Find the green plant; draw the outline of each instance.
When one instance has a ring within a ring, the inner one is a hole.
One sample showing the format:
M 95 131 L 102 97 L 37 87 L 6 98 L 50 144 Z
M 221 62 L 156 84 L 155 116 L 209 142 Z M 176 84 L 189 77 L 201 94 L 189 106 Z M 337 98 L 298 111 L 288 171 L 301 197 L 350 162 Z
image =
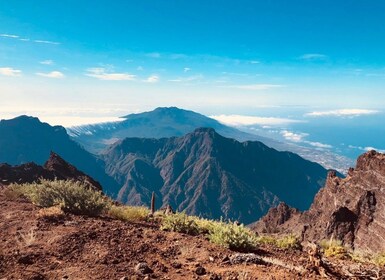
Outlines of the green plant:
M 97 216 L 110 207 L 110 202 L 102 193 L 91 188 L 87 184 L 77 181 L 71 181 L 57 180 L 51 181 L 42 179 L 39 183 L 16 185 L 11 186 L 13 191 L 20 192 L 35 204 L 42 207 L 46 207 L 59 206 L 62 211 L 74 214 L 93 216 Z
M 11 184 L 5 188 L 4 193 L 5 197 L 10 200 L 17 200 L 24 197 L 24 198 L 28 198 L 27 194 L 30 190 L 29 189 L 29 185 L 25 184 Z
M 349 256 L 347 249 L 343 246 L 341 241 L 339 240 L 329 239 L 331 240 L 322 240 L 319 244 L 322 249 L 325 256 L 328 257 L 332 257 L 340 259 L 346 258 L 350 257 Z
M 161 229 L 163 230 L 167 230 L 195 235 L 199 233 L 199 229 L 196 223 L 195 218 L 187 215 L 183 212 L 176 212 L 178 213 L 167 215 L 165 215 L 162 220 Z
M 377 254 L 375 257 L 374 255 L 373 262 L 376 264 L 383 267 L 384 265 L 385 267 L 385 251 L 384 253 Z
M 257 244 L 255 234 L 251 230 L 247 228 L 242 225 L 237 225 L 232 223 L 219 222 L 212 224 L 214 225 L 210 231 L 209 236 L 208 235 L 210 241 L 221 246 L 228 248 L 232 250 L 248 251 L 256 248 Z
M 287 235 L 276 240 L 276 246 L 281 249 L 286 249 L 284 250 L 293 249 L 298 250 L 302 249 L 302 246 L 300 241 L 299 238 L 293 235 Z
M 275 247 L 277 240 L 275 237 L 268 235 L 262 235 L 257 237 L 256 236 L 256 240 L 257 244 L 270 245 L 274 245 Z
M 145 207 L 133 206 L 113 206 L 108 211 L 109 215 L 116 219 L 124 221 L 147 221 L 150 213 L 149 209 Z

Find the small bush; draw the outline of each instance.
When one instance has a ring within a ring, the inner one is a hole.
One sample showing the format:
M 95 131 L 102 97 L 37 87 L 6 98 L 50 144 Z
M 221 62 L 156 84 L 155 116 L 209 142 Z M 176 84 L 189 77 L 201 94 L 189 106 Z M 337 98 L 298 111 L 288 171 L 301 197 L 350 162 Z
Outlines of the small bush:
M 247 228 L 242 225 L 238 225 L 231 223 L 218 222 L 213 224 L 214 225 L 210 232 L 209 237 L 208 235 L 210 241 L 221 246 L 228 248 L 232 250 L 247 251 L 255 249 L 257 244 L 255 234 L 251 230 Z
M 4 190 L 4 194 L 7 199 L 12 200 L 17 200 L 21 198 L 28 198 L 27 194 L 30 190 L 29 191 L 29 186 L 25 184 L 21 185 L 17 184 L 11 184 Z
M 110 201 L 99 191 L 92 189 L 85 183 L 74 181 L 63 181 L 57 180 L 51 181 L 43 180 L 39 183 L 16 185 L 11 186 L 11 190 L 16 193 L 20 192 L 37 205 L 43 207 L 59 206 L 62 211 L 74 214 L 80 215 L 97 216 L 110 207 Z
M 256 238 L 256 242 L 259 244 L 268 245 L 272 245 L 276 246 L 277 240 L 275 237 L 268 235 L 261 235 L 263 236 L 259 236 Z
M 124 221 L 147 221 L 150 213 L 149 209 L 145 207 L 125 206 L 112 206 L 109 210 L 109 215 L 116 219 Z
M 196 218 L 187 215 L 183 212 L 178 213 L 177 211 L 177 213 L 169 215 L 165 215 L 162 220 L 162 222 L 161 229 L 166 230 L 195 235 L 199 233 L 199 229 L 196 223 Z
M 323 250 L 324 255 L 327 257 L 332 257 L 336 258 L 341 259 L 349 257 L 349 255 L 346 248 L 343 246 L 341 241 L 332 239 L 330 240 L 322 240 L 319 245 Z
M 301 242 L 300 242 L 299 238 L 293 235 L 289 235 L 280 238 L 276 240 L 276 245 L 278 248 L 288 250 L 288 249 L 301 250 L 302 248 Z
M 292 249 L 297 250 L 301 250 L 302 248 L 301 242 L 300 242 L 299 238 L 294 235 L 290 235 L 278 237 L 269 235 L 265 235 L 261 236 L 258 236 L 255 241 L 259 244 L 271 245 L 281 249 L 288 250 Z
M 384 267 L 385 265 L 385 253 L 381 253 L 379 254 L 375 256 L 374 255 L 373 262 L 376 264 L 382 267 Z

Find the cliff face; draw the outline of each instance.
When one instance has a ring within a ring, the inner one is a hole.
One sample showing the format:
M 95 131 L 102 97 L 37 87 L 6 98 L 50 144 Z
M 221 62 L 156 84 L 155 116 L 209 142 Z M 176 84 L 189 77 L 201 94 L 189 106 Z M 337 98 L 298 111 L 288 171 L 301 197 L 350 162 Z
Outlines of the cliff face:
M 158 202 L 164 206 L 170 204 L 172 208 L 181 211 L 185 210 L 188 214 L 201 215 L 205 217 L 214 218 L 236 219 L 247 224 L 254 221 L 266 213 L 269 208 L 276 205 L 281 201 L 285 201 L 301 209 L 308 209 L 315 194 L 323 184 L 326 177 L 327 171 L 319 165 L 305 160 L 297 155 L 287 152 L 279 152 L 266 146 L 260 142 L 241 142 L 221 136 L 212 129 L 206 128 L 201 128 L 182 137 L 155 139 L 128 138 L 113 145 L 104 155 L 108 174 L 116 179 L 122 187 L 119 192 L 118 199 L 124 203 L 139 205 L 150 203 L 151 192 L 155 192 Z M 301 193 L 300 198 L 296 193 Z
M 277 231 L 282 232 L 294 231 L 296 234 L 301 235 L 303 239 L 316 242 L 325 239 L 333 238 L 343 241 L 345 245 L 355 249 L 377 252 L 385 251 L 385 155 L 374 151 L 370 151 L 362 155 L 358 158 L 356 168 L 351 168 L 347 177 L 343 179 L 336 176 L 334 171 L 329 172 L 325 186 L 318 193 L 315 197 L 314 201 L 309 210 L 295 217 L 289 219 L 279 226 Z M 264 225 L 262 218 L 254 228 L 258 231 L 264 230 L 268 232 L 271 225 Z M 273 220 L 276 216 L 269 218 Z M 271 213 L 277 212 L 272 210 Z
M 32 162 L 16 166 L 12 166 L 7 164 L 0 164 L 0 186 L 8 185 L 12 183 L 30 183 L 38 181 L 41 179 L 55 180 L 53 179 L 64 180 L 72 180 L 84 182 L 98 190 L 103 190 L 100 184 L 89 176 L 78 170 L 73 166 L 65 161 L 58 155 L 52 152 L 43 167 Z

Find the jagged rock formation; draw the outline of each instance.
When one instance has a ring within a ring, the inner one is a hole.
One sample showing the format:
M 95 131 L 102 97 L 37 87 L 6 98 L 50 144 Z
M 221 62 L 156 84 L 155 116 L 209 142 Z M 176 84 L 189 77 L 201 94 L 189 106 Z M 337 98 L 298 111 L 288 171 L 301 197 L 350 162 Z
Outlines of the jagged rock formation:
M 0 186 L 8 185 L 12 183 L 30 183 L 38 181 L 41 179 L 55 180 L 53 179 L 64 180 L 72 180 L 84 182 L 98 190 L 103 190 L 100 184 L 89 176 L 78 170 L 72 165 L 63 160 L 60 156 L 53 152 L 51 152 L 50 156 L 43 167 L 32 162 L 16 166 L 12 166 L 7 164 L 0 164 Z
M 336 176 L 335 172 L 329 172 L 325 186 L 317 194 L 309 210 L 301 214 L 297 214 L 292 217 L 274 229 L 284 233 L 292 231 L 302 236 L 304 240 L 312 241 L 316 242 L 325 239 L 333 238 L 343 241 L 345 245 L 357 250 L 377 252 L 385 251 L 385 155 L 374 151 L 370 151 L 360 156 L 357 161 L 356 168 L 351 168 L 347 177 L 343 179 Z M 274 228 L 275 224 L 263 225 L 268 220 L 275 221 L 280 215 L 279 210 L 270 210 L 270 217 L 265 217 L 258 221 L 254 227 L 258 232 L 264 230 L 268 232 L 270 228 Z
M 122 187 L 119 192 L 118 199 L 122 202 L 136 205 L 149 204 L 152 192 L 156 194 L 156 201 L 165 206 L 169 204 L 178 211 L 186 210 L 187 213 L 213 218 L 221 217 L 235 219 L 245 223 L 253 221 L 265 214 L 270 207 L 276 205 L 281 201 L 287 201 L 291 204 L 301 209 L 307 209 L 319 188 L 324 182 L 327 171 L 319 165 L 305 160 L 295 154 L 287 152 L 279 152 L 266 146 L 260 142 L 241 142 L 220 136 L 213 129 L 201 128 L 182 137 L 155 139 L 128 138 L 113 145 L 103 156 L 106 163 L 107 173 L 115 178 Z
M 50 126 L 49 124 L 41 122 L 38 118 L 26 116 L 21 116 L 13 119 L 0 121 L 0 163 L 6 163 L 12 165 L 18 165 L 33 162 L 38 165 L 43 165 L 49 156 L 51 151 L 55 151 L 67 162 L 94 178 L 102 185 L 105 192 L 112 195 L 117 191 L 118 187 L 115 181 L 105 173 L 103 162 L 85 150 L 78 144 L 71 140 L 64 127 L 60 126 Z

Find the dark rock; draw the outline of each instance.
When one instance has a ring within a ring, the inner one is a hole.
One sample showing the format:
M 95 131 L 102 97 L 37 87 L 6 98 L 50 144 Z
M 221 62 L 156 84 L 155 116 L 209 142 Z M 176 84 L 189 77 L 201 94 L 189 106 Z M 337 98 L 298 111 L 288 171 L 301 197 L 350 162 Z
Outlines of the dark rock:
M 242 253 L 237 253 L 233 255 L 231 255 L 229 259 L 231 264 L 238 264 L 247 263 L 258 264 L 262 264 L 264 263 L 261 258 L 256 255 L 257 254 L 249 253 L 246 254 Z
M 347 177 L 343 179 L 338 177 L 335 172 L 329 172 L 325 186 L 317 194 L 309 210 L 302 213 L 292 213 L 288 219 L 282 219 L 282 213 L 277 209 L 270 210 L 268 215 L 264 217 L 255 224 L 253 228 L 273 228 L 280 233 L 292 232 L 307 241 L 314 242 L 324 239 L 334 239 L 341 240 L 343 244 L 353 249 L 375 253 L 385 252 L 385 243 L 382 238 L 385 234 L 385 194 L 385 154 L 369 151 L 358 158 L 356 167 L 349 170 Z
M 142 262 L 138 263 L 135 267 L 135 271 L 138 273 L 143 274 L 149 274 L 153 272 L 153 271 L 148 265 L 146 262 Z
M 206 269 L 204 267 L 200 266 L 198 266 L 195 270 L 195 272 L 196 274 L 202 276 L 200 275 L 205 275 L 206 273 Z

